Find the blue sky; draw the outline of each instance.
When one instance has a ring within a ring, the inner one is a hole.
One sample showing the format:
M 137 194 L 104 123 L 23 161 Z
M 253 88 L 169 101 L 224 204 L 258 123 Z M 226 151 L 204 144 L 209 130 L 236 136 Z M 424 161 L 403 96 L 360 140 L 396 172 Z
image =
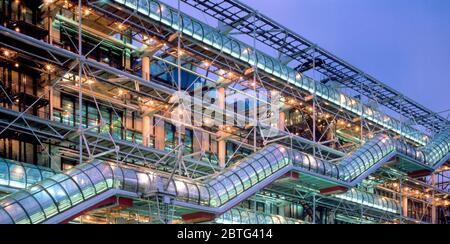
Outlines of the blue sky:
M 242 0 L 242 1 L 340 57 L 429 108 L 437 112 L 450 109 L 450 1 L 446 0 L 276 0 Z

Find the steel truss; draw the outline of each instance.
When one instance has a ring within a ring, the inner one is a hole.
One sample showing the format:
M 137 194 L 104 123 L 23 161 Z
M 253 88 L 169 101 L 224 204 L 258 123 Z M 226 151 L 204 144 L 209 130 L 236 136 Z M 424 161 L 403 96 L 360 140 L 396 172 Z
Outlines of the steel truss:
M 243 3 L 237 0 L 214 0 L 210 1 L 200 0 L 182 0 L 183 2 L 220 21 L 223 25 L 222 30 L 228 33 L 232 32 L 245 35 L 256 38 L 258 41 L 279 52 L 279 58 L 285 62 L 290 63 L 300 71 L 305 64 L 314 64 L 312 68 L 324 75 L 322 82 L 334 81 L 353 90 L 409 119 L 414 123 L 422 126 L 433 132 L 439 131 L 445 125 L 449 123 L 447 119 L 436 113 L 428 109 L 359 69 L 341 59 L 324 49 Z M 320 62 L 320 65 L 314 65 Z
M 3 36 L 32 48 L 33 52 L 13 45 L 5 39 L 0 41 L 1 47 L 6 47 L 24 57 L 33 59 L 47 76 L 45 93 L 33 103 L 49 98 L 47 94 L 55 91 L 79 96 L 79 122 L 83 120 L 81 107 L 88 101 L 94 104 L 100 116 L 99 124 L 90 127 L 79 124 L 78 128 L 52 121 L 52 109 L 33 116 L 27 110 L 20 112 L 0 108 L 0 135 L 9 131 L 19 132 L 35 138 L 45 150 L 50 159 L 56 155 L 85 163 L 97 158 L 142 167 L 149 167 L 202 181 L 213 177 L 225 168 L 195 159 L 195 155 L 186 155 L 180 129 L 177 130 L 178 140 L 170 152 L 147 147 L 137 143 L 114 138 L 111 132 L 100 134 L 97 130 L 105 126 L 99 106 L 107 106 L 117 115 L 116 107 L 122 107 L 131 112 L 151 111 L 159 121 L 171 122 L 179 128 L 190 128 L 212 134 L 224 132 L 224 139 L 238 143 L 238 149 L 244 148 L 255 151 L 270 143 L 278 143 L 310 153 L 319 158 L 338 161 L 368 140 L 370 136 L 381 132 L 395 134 L 369 122 L 360 116 L 321 101 L 313 94 L 309 94 L 259 71 L 257 67 L 253 67 L 253 72 L 248 73 L 248 66 L 219 52 L 203 48 L 202 44 L 181 35 L 179 31 L 170 30 L 142 17 L 138 13 L 107 4 L 102 1 L 56 1 L 47 8 L 49 12 L 67 11 L 78 22 L 56 14 L 54 21 L 59 21 L 63 33 L 78 32 L 78 40 L 69 39 L 75 50 L 69 51 L 59 47 L 50 41 L 46 43 L 0 26 Z M 239 2 L 230 0 L 214 1 L 181 0 L 232 27 L 223 29 L 224 32 L 238 31 L 253 38 L 255 51 L 258 40 L 280 52 L 280 58 L 297 67 L 313 59 L 313 73 L 323 81 L 334 80 L 393 110 L 430 130 L 435 131 L 448 121 L 310 42 Z M 226 80 L 225 85 L 229 96 L 236 95 L 246 96 L 256 104 L 261 101 L 250 92 L 268 95 L 273 90 L 279 90 L 287 109 L 298 109 L 298 115 L 311 121 L 305 120 L 298 125 L 307 130 L 305 135 L 296 134 L 289 125 L 267 132 L 269 125 L 259 122 L 256 116 L 256 110 L 248 111 L 250 120 L 256 121 L 254 126 L 246 128 L 237 127 L 228 132 L 226 128 L 193 126 L 169 119 L 167 113 L 175 108 L 175 104 L 169 103 L 174 93 L 181 90 L 181 71 L 191 73 L 213 88 L 218 85 L 218 79 Z M 323 221 L 317 210 L 323 208 L 328 209 L 334 215 L 340 214 L 352 217 L 361 221 L 385 223 L 406 222 L 408 218 L 384 213 L 352 203 L 299 189 L 296 185 L 275 183 L 267 192 L 277 194 L 308 207 L 312 212 L 305 219 L 313 224 Z M 140 48 L 150 37 L 165 41 L 164 45 L 152 51 L 152 58 L 161 71 L 152 75 L 150 80 L 142 78 L 137 74 L 142 67 L 138 65 L 119 70 L 86 57 L 107 41 L 129 51 L 129 55 L 142 55 L 146 50 Z M 327 121 L 320 129 L 317 121 L 328 116 L 334 121 L 355 121 L 359 127 L 356 142 L 345 143 L 336 139 L 326 140 L 326 132 L 335 130 L 336 125 Z M 152 199 L 141 199 L 144 203 L 140 211 L 151 205 L 158 211 L 156 217 L 163 223 L 170 223 L 176 218 L 175 213 L 184 210 L 174 209 L 171 196 L 158 196 Z M 93 49 L 83 49 L 82 41 L 98 34 L 83 23 L 102 28 L 103 38 Z M 97 14 L 93 17 L 84 15 L 86 7 Z M 164 83 L 162 77 L 170 73 L 171 84 Z M 58 153 L 51 152 L 50 145 L 56 145 L 61 148 Z M 225 167 L 232 166 L 235 162 L 232 157 L 225 163 Z M 268 197 L 262 192 L 250 200 Z M 120 91 L 128 96 L 111 95 Z M 318 59 L 323 60 L 324 64 L 315 66 Z M 189 65 L 196 67 L 197 71 L 186 69 Z M 227 77 L 223 74 L 224 70 L 232 74 Z M 200 159 L 206 154 L 202 149 Z M 437 195 L 445 196 L 444 190 Z M 209 62 L 206 68 L 204 59 Z M 145 213 L 151 215 L 153 210 Z M 115 34 L 121 37 L 114 39 Z M 93 84 L 101 84 L 100 88 Z

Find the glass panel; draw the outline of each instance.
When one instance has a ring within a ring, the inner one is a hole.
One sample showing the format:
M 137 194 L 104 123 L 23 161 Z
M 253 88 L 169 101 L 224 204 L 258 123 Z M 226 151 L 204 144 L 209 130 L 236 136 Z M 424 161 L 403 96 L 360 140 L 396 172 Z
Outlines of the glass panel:
M 21 188 L 25 188 L 26 186 L 26 176 L 24 168 L 22 166 L 15 164 L 10 164 L 9 172 L 10 176 L 10 186 L 12 187 Z
M 41 174 L 40 175 L 40 170 L 36 168 L 32 167 L 28 167 L 24 168 L 26 169 L 27 182 L 27 186 L 29 186 L 41 181 L 42 181 Z
M 35 186 L 31 188 L 30 192 L 39 202 L 44 210 L 45 213 L 47 217 L 48 218 L 56 214 L 57 214 L 58 210 L 51 197 L 41 186 Z
M 96 167 L 92 166 L 91 168 L 85 170 L 85 173 L 90 179 L 93 184 L 97 194 L 98 194 L 106 190 L 107 189 L 107 185 L 104 177 L 103 176 Z
M 203 186 L 198 186 L 200 195 L 201 204 L 209 206 L 210 203 L 209 202 L 210 197 L 209 192 L 207 188 Z
M 188 189 L 186 185 L 187 184 L 183 182 L 178 180 L 175 180 L 175 184 L 178 196 L 179 197 L 184 200 L 187 201 L 189 198 L 189 194 Z
M 237 194 L 241 194 L 244 190 L 243 184 L 242 183 L 239 177 L 235 174 L 231 174 L 229 177 L 229 178 L 233 183 L 236 188 Z
M 279 170 L 279 166 L 277 162 L 280 161 L 271 153 L 265 153 L 264 156 L 269 163 L 268 167 L 266 167 L 266 175 L 269 175 Z
M 107 185 L 109 188 L 113 188 L 114 184 L 114 182 L 113 178 L 114 178 L 112 170 L 109 164 L 107 163 L 102 163 L 94 166 L 99 170 L 106 180 L 107 181 Z
M 217 207 L 221 205 L 220 199 L 218 193 L 214 188 L 210 187 L 208 188 L 210 192 L 210 206 L 213 207 Z
M 222 51 L 227 54 L 230 54 L 231 52 L 231 40 L 228 38 L 224 36 L 223 37 L 223 47 Z
M 248 174 L 244 169 L 239 167 L 236 171 L 237 176 L 239 177 L 244 184 L 244 189 L 246 190 L 250 188 L 251 186 L 251 181 Z
M 231 43 L 232 47 L 232 50 L 231 55 L 234 57 L 239 59 L 243 55 L 244 55 L 245 52 L 247 52 L 249 51 L 245 49 L 243 50 L 242 51 L 238 42 L 234 40 L 233 39 Z
M 12 218 L 16 220 L 16 224 L 30 224 L 30 220 L 27 215 L 24 211 L 22 207 L 17 203 L 14 203 L 10 205 L 4 208 L 4 209 Z
M 81 172 L 79 172 L 79 173 L 73 176 L 72 177 L 72 178 L 77 184 L 82 191 L 83 194 L 85 199 L 87 199 L 95 195 L 95 189 L 90 180 L 85 173 Z
M 200 41 L 203 41 L 204 34 L 203 31 L 202 24 L 201 26 L 198 22 L 194 21 L 193 23 L 194 31 L 194 38 Z
M 137 190 L 137 183 L 138 185 L 137 179 L 136 172 L 132 170 L 128 169 L 123 169 L 125 185 L 124 185 L 123 189 L 126 191 L 136 192 Z
M 10 186 L 9 185 L 9 171 L 7 163 L 3 160 L 0 159 L 0 185 Z
M 6 211 L 0 208 L 0 222 L 4 224 L 14 224 L 9 216 Z
M 225 187 L 225 186 L 220 183 L 218 183 L 212 186 L 212 187 L 218 195 L 220 200 L 220 205 L 221 205 L 228 201 L 229 199 L 228 193 Z
M 64 189 L 59 185 L 54 182 L 50 181 L 45 181 L 47 182 L 42 183 L 42 187 L 46 189 L 49 194 L 51 195 L 54 200 L 56 205 L 58 208 L 60 212 L 65 210 L 71 207 L 71 202 Z
M 187 184 L 187 186 L 189 193 L 189 201 L 196 204 L 199 204 L 200 202 L 199 190 L 197 186 L 193 184 Z
M 44 220 L 45 220 L 45 216 L 39 204 L 32 196 L 27 193 L 24 193 L 24 195 L 28 195 L 27 196 L 20 200 L 17 199 L 18 201 L 28 213 L 32 223 L 39 223 Z M 21 194 L 14 194 L 17 198 L 21 197 L 19 195 Z
M 267 160 L 264 158 L 260 158 L 258 159 L 257 159 L 251 164 L 256 172 L 257 175 L 260 180 L 265 178 L 266 177 L 265 174 L 263 164 L 267 164 Z
M 169 26 L 171 26 L 172 22 L 172 10 L 167 8 L 167 7 L 162 4 L 160 4 L 161 22 Z
M 228 193 L 228 195 L 230 199 L 234 198 L 237 194 L 235 186 L 233 182 L 234 181 L 232 181 L 226 177 L 221 177 L 219 176 L 218 178 L 222 183 L 225 187 Z
M 182 17 L 183 23 L 183 32 L 189 35 L 193 35 L 194 29 L 193 23 L 190 18 L 186 17 L 188 16 L 183 15 Z
M 138 3 L 138 11 L 144 14 L 144 15 L 148 15 L 150 6 L 149 5 L 149 0 L 139 0 Z
M 111 169 L 113 170 L 114 180 L 114 187 L 116 187 L 120 189 L 123 189 L 124 185 L 124 177 L 123 173 L 122 168 L 118 167 L 115 165 L 111 165 Z
M 246 166 L 248 167 L 244 167 L 244 169 L 250 177 L 251 184 L 252 186 L 258 183 L 258 176 L 254 169 L 250 166 Z
M 139 184 L 138 187 L 139 187 L 138 191 L 141 193 L 144 193 L 148 192 L 151 188 L 151 183 L 152 183 L 149 178 L 149 175 L 148 175 L 144 173 L 136 172 Z

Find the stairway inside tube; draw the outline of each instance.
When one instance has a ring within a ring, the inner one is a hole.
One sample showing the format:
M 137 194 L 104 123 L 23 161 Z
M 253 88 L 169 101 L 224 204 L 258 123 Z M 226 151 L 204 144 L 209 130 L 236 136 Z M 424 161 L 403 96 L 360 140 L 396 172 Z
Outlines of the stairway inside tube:
M 450 139 L 450 133 L 446 130 L 436 136 L 428 145 L 421 149 L 414 148 L 384 135 L 380 135 L 365 144 L 338 164 L 333 164 L 327 161 L 317 159 L 310 155 L 289 149 L 281 145 L 270 145 L 216 176 L 211 180 L 203 183 L 174 176 L 169 182 L 170 176 L 160 172 L 99 161 L 77 166 L 70 170 L 52 176 L 24 190 L 20 190 L 1 199 L 0 204 L 0 223 L 34 224 L 39 223 L 62 223 L 112 197 L 117 196 L 136 199 L 144 196 L 148 197 L 155 194 L 164 194 L 173 198 L 173 204 L 218 215 L 223 214 L 285 175 L 294 171 L 300 173 L 300 178 L 313 177 L 328 183 L 330 188 L 337 187 L 344 189 L 341 193 L 351 189 L 394 157 L 405 157 L 414 164 L 430 170 L 435 170 L 449 159 Z

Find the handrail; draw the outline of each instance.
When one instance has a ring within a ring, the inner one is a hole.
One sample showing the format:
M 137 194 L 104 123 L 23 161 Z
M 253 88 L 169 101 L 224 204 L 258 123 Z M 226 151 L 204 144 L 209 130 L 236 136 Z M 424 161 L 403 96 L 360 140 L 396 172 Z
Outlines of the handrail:
M 29 188 L 7 196 L 0 201 L 0 223 L 41 223 L 51 219 L 57 223 L 65 220 L 58 219 L 58 215 L 76 208 L 76 206 L 97 197 L 124 192 L 134 196 L 139 196 L 160 193 L 169 194 L 175 198 L 174 203 L 192 208 L 217 214 L 223 214 L 235 206 L 283 176 L 292 171 L 311 174 L 317 177 L 333 181 L 338 185 L 353 187 L 385 163 L 386 159 L 398 155 L 408 155 L 422 165 L 436 169 L 450 156 L 450 136 L 447 130 L 436 136 L 429 146 L 423 150 L 415 149 L 384 135 L 379 136 L 364 145 L 336 166 L 328 162 L 280 145 L 270 145 L 249 157 L 205 183 L 175 177 L 170 180 L 168 175 L 145 169 L 138 169 L 112 163 L 99 161 L 88 164 L 80 165 L 63 173 L 55 175 Z M 385 200 L 381 200 L 382 208 L 396 210 L 393 204 Z

